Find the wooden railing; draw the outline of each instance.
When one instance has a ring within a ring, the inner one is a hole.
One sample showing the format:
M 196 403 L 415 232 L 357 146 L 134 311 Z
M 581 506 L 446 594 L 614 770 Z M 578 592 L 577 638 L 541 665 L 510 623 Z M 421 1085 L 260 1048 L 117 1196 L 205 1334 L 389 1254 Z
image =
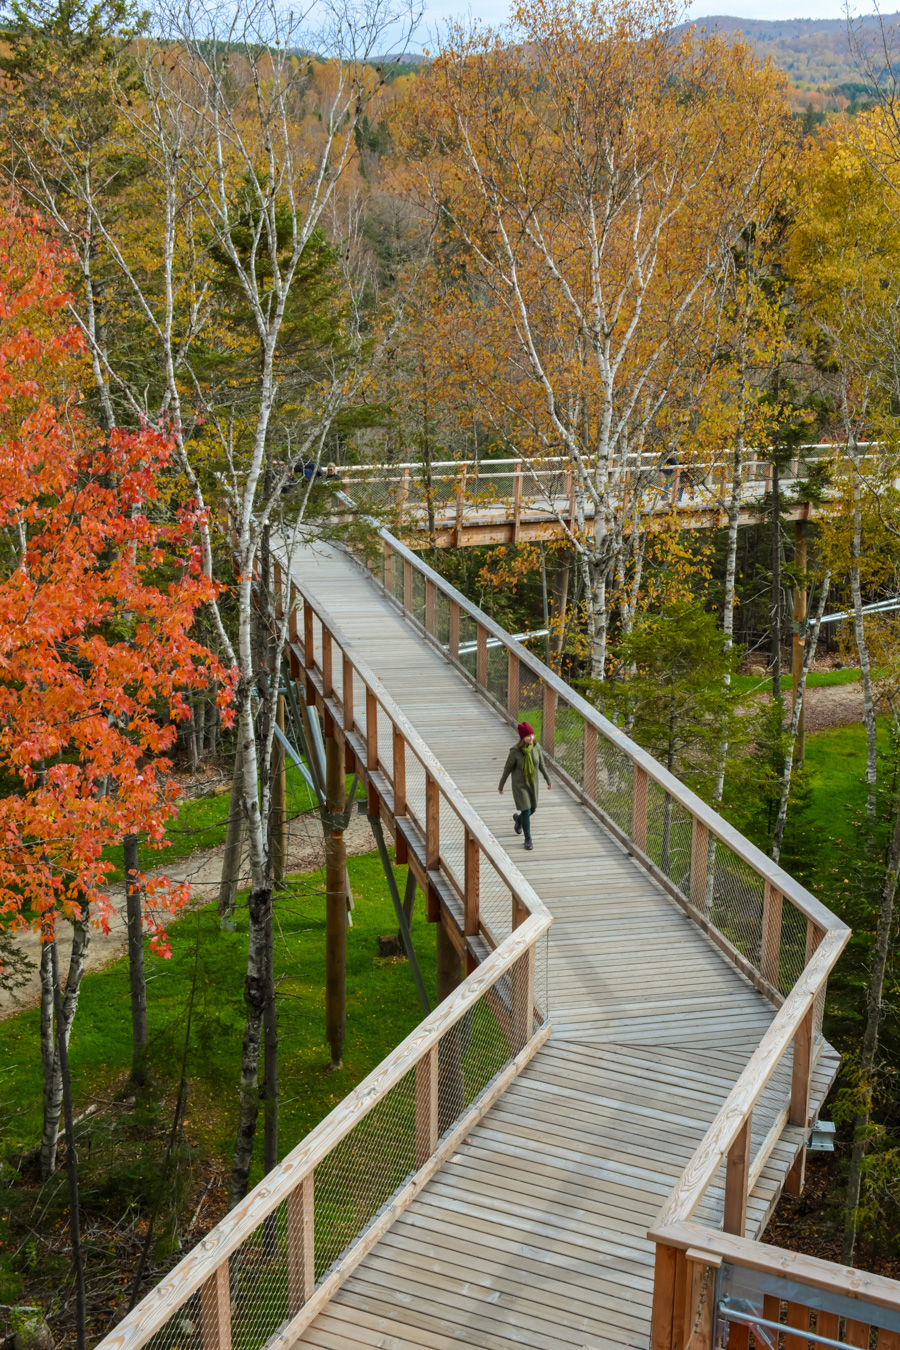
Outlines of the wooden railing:
M 292 585 L 288 592 L 291 668 L 309 704 L 316 704 L 324 716 L 325 734 L 341 741 L 347 765 L 359 772 L 368 790 L 370 811 L 384 814 L 395 833 L 397 861 L 407 861 L 425 891 L 429 910 L 452 916 L 469 974 L 462 984 L 208 1234 L 100 1344 L 104 1350 L 220 1350 L 289 1347 L 344 1280 L 545 1041 L 549 1033 L 546 981 L 546 933 L 552 918 L 530 885 L 487 829 L 375 675 L 308 592 Z
M 900 1282 L 725 1233 L 713 1232 L 695 1223 L 681 1222 L 655 1227 L 649 1235 L 658 1242 L 657 1250 L 669 1253 L 663 1267 L 657 1265 L 652 1350 L 707 1350 L 724 1345 L 730 1350 L 747 1350 L 752 1345 L 760 1350 L 818 1350 L 818 1346 L 862 1347 L 866 1350 L 900 1350 Z

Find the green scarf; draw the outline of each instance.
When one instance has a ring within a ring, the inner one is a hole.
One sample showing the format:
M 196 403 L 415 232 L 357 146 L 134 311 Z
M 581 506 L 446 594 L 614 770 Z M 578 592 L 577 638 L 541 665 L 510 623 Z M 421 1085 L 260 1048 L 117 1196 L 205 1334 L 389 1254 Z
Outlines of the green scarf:
M 536 782 L 536 776 L 532 745 L 525 745 L 523 748 L 523 774 L 526 785 L 530 786 L 534 786 Z

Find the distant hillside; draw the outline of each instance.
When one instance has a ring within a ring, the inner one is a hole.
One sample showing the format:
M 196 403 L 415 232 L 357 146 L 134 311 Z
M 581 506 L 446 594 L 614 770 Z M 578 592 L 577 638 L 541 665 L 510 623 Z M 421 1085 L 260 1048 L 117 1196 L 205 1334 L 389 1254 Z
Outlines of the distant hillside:
M 699 30 L 743 37 L 763 59 L 771 58 L 774 65 L 785 71 L 796 88 L 792 102 L 805 108 L 810 101 L 817 111 L 833 107 L 856 106 L 865 99 L 865 88 L 848 40 L 846 20 L 787 19 L 775 21 L 763 21 L 716 15 L 699 18 L 692 25 Z M 874 41 L 879 35 L 878 21 L 873 15 L 853 22 L 864 42 Z M 895 30 L 900 36 L 900 12 L 883 16 L 884 28 Z

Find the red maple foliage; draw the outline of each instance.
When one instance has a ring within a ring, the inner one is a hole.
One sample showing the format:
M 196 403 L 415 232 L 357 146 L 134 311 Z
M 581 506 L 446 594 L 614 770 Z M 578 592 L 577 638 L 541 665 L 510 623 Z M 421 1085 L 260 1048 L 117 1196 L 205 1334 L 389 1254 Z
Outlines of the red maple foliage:
M 171 444 L 156 430 L 100 432 L 82 408 L 77 379 L 86 372 L 81 333 L 66 323 L 65 259 L 40 218 L 23 216 L 12 202 L 0 218 L 0 920 L 6 927 L 32 923 L 50 938 L 59 913 L 79 917 L 86 901 L 105 928 L 109 909 L 102 887 L 112 864 L 101 860 L 101 850 L 131 832 L 146 831 L 151 840 L 160 840 L 177 798 L 165 756 L 187 711 L 186 692 L 218 680 L 223 709 L 230 699 L 229 678 L 209 651 L 189 635 L 197 609 L 215 589 L 202 573 L 194 540 L 196 520 L 190 507 L 174 517 L 170 502 L 160 502 L 160 475 L 170 460 Z M 184 890 L 156 884 L 148 897 L 148 926 L 166 950 L 160 911 L 185 902 Z

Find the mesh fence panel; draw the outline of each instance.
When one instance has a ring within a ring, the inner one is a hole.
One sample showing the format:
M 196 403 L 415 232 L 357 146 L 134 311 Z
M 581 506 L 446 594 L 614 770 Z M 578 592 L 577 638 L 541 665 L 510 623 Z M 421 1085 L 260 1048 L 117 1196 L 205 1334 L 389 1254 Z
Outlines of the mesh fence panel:
M 761 961 L 764 883 L 761 877 L 725 844 L 716 842 L 712 885 L 709 912 L 710 921 L 755 968 L 759 968 Z
M 477 627 L 475 619 L 465 611 L 460 612 L 459 632 L 460 652 L 459 659 L 461 664 L 473 677 L 476 673 L 477 659 L 476 645 L 477 633 Z
M 584 759 L 584 721 L 582 716 L 563 699 L 558 699 L 555 717 L 555 738 L 554 757 L 561 768 L 578 784 L 582 784 Z
M 807 963 L 807 936 L 808 924 L 807 917 L 785 897 L 782 908 L 781 941 L 779 967 L 779 987 L 784 994 L 795 984 Z
M 626 754 L 611 743 L 602 734 L 598 734 L 596 750 L 595 785 L 593 789 L 594 799 L 603 811 L 621 828 L 630 834 L 632 829 L 633 774 L 632 763 Z
M 317 1282 L 365 1230 L 415 1170 L 415 1069 L 406 1074 L 331 1151 L 315 1170 L 315 1273 Z
M 464 856 L 464 846 L 465 832 L 463 824 L 453 809 L 442 796 L 440 811 L 440 853 L 448 870 L 454 878 L 460 890 L 463 890 L 465 869 Z
M 426 778 L 425 769 L 413 752 L 407 746 L 406 761 L 406 787 L 408 812 L 419 826 L 420 830 L 424 835 L 426 814 L 425 807 L 425 788 Z
M 378 704 L 377 717 L 378 759 L 388 777 L 393 781 L 393 727 L 389 718 L 382 708 Z
M 435 638 L 445 648 L 449 648 L 450 632 L 450 599 L 442 590 L 437 589 L 435 605 Z
M 487 858 L 482 854 L 480 868 L 479 908 L 482 922 L 489 930 L 495 942 L 499 945 L 512 931 L 512 897 L 509 888 Z
M 542 683 L 539 677 L 535 675 L 526 666 L 520 666 L 519 703 L 517 721 L 526 721 L 534 728 L 537 740 L 540 744 L 543 716 L 543 704 Z
M 496 647 L 488 647 L 487 656 L 488 675 L 487 680 L 487 687 L 490 694 L 505 708 L 507 704 L 508 678 L 508 657 L 507 650 L 503 645 Z
M 287 1207 L 285 1202 L 278 1207 L 230 1257 L 229 1274 L 231 1297 L 232 1343 L 234 1350 L 254 1350 L 265 1343 L 288 1318 Z
M 413 593 L 412 612 L 414 617 L 424 626 L 425 622 L 426 585 L 424 576 L 417 568 L 413 566 Z

